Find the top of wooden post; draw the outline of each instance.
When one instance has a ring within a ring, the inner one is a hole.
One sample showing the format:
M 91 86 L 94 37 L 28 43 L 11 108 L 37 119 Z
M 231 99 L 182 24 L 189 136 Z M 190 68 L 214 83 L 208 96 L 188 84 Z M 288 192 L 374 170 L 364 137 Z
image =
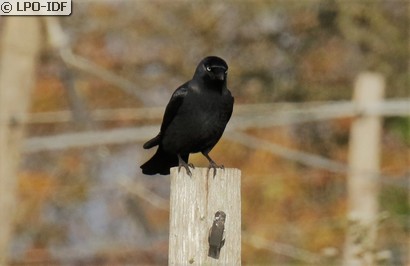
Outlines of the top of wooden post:
M 199 168 L 191 169 L 192 177 L 186 174 L 184 167 L 179 172 L 177 167 L 171 169 L 170 225 L 169 252 L 169 265 L 241 265 L 241 198 L 240 194 L 241 172 L 239 169 L 218 169 L 214 178 L 213 169 L 203 168 Z M 224 212 L 226 216 L 224 224 L 225 240 L 217 259 L 208 256 L 209 247 L 208 236 L 211 228 L 214 221 L 215 215 L 218 211 Z

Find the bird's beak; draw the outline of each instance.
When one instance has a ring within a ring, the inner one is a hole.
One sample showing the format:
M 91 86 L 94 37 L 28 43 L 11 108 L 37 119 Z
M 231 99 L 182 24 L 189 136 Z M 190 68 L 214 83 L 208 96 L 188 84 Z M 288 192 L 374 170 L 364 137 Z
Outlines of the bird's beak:
M 217 80 L 221 80 L 221 81 L 225 80 L 225 72 L 223 71 L 219 71 L 219 72 L 215 74 L 217 75 L 215 75 Z

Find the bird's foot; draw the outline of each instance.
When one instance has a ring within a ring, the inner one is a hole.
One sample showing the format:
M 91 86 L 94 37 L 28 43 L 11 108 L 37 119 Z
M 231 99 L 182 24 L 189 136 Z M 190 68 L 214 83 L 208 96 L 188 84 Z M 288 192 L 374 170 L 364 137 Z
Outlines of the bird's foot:
M 178 168 L 178 172 L 180 172 L 181 167 L 184 167 L 186 171 L 187 174 L 191 177 L 192 177 L 192 174 L 189 168 L 195 169 L 194 165 L 192 163 L 188 163 L 183 160 L 179 154 L 177 155 L 178 157 L 178 164 L 179 164 Z
M 184 162 L 181 163 L 181 161 L 178 167 L 178 172 L 180 172 L 181 168 L 181 167 L 185 168 L 187 174 L 191 177 L 192 177 L 192 173 L 189 168 L 192 167 L 190 168 L 195 169 L 194 165 L 191 163 L 188 164 Z
M 209 172 L 212 167 L 213 171 L 213 178 L 215 178 L 217 170 L 217 168 L 223 169 L 224 171 L 225 167 L 224 169 L 224 165 L 217 165 L 214 161 L 210 161 L 210 163 L 208 167 L 208 175 L 209 177 Z

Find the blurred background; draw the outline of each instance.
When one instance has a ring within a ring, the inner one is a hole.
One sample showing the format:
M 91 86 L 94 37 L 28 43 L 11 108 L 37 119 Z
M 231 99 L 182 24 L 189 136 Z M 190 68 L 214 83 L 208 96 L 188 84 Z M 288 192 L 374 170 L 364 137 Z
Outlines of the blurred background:
M 99 1 L 74 1 L 72 16 L 41 18 L 41 50 L 37 62 L 17 177 L 17 202 L 8 252 L 10 265 L 166 265 L 168 252 L 169 176 L 144 176 L 139 168 L 155 151 L 142 149 L 142 144 L 157 133 L 164 109 L 173 91 L 192 76 L 198 62 L 207 55 L 216 55 L 225 59 L 229 65 L 228 86 L 235 97 L 235 107 L 230 127 L 211 154 L 216 162 L 242 170 L 242 261 L 244 265 L 338 265 L 342 263 L 347 227 L 347 170 L 350 130 L 355 114 L 349 107 L 353 96 L 354 82 L 360 73 L 371 70 L 386 79 L 386 100 L 409 101 L 409 87 L 409 2 L 397 0 L 357 1 L 317 0 L 307 1 L 155 1 L 143 0 Z M 383 116 L 380 144 L 380 189 L 377 195 L 381 216 L 374 253 L 378 265 L 409 265 L 410 242 L 409 235 L 410 196 L 409 192 L 410 138 L 410 105 L 405 114 L 401 111 Z M 208 166 L 202 155 L 193 155 L 191 161 L 197 166 Z M 4 46 L 5 27 L 8 17 L 0 17 L 0 32 Z

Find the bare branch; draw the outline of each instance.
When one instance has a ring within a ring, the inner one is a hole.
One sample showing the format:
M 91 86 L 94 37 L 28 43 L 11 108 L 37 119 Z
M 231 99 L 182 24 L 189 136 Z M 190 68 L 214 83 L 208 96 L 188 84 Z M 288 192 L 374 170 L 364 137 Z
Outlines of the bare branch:
M 228 128 L 243 129 L 254 127 L 267 127 L 288 125 L 307 122 L 327 120 L 348 117 L 352 117 L 358 115 L 372 115 L 397 116 L 408 116 L 410 113 L 410 99 L 394 99 L 387 100 L 377 106 L 372 106 L 367 109 L 358 109 L 353 103 L 345 101 L 335 102 L 291 103 L 248 104 L 235 106 L 234 115 L 231 122 L 228 124 Z M 148 120 L 161 119 L 164 111 L 164 107 L 144 107 L 141 108 L 102 109 L 91 111 L 91 116 L 93 120 L 98 121 L 132 120 Z M 27 123 L 60 123 L 73 121 L 68 110 L 53 112 L 33 113 L 29 115 Z
M 126 192 L 137 195 L 139 197 L 157 208 L 169 211 L 169 201 L 154 193 L 145 187 L 142 183 L 130 182 L 120 182 L 119 184 Z
M 312 252 L 299 248 L 293 246 L 288 244 L 281 243 L 274 241 L 269 241 L 261 237 L 245 233 L 243 237 L 245 242 L 259 249 L 266 249 L 278 254 L 290 257 L 303 262 L 311 264 L 317 264 L 322 260 L 322 256 L 316 254 Z
M 301 163 L 301 164 L 328 170 L 332 172 L 341 173 L 346 173 L 348 169 L 346 165 L 320 156 L 305 152 L 293 150 L 280 145 L 275 144 L 250 135 L 245 133 L 237 132 L 231 132 L 224 137 L 230 140 L 234 141 L 251 148 L 261 150 L 267 151 L 271 153 L 279 156 L 283 158 Z
M 62 59 L 65 63 L 95 76 L 121 89 L 130 95 L 135 96 L 140 99 L 144 99 L 144 92 L 138 89 L 134 84 L 134 83 L 104 68 L 81 56 L 74 54 L 68 44 L 68 39 L 65 34 L 57 18 L 55 17 L 46 17 L 46 24 L 50 43 L 52 47 L 58 50 Z
M 129 128 L 117 129 L 102 131 L 92 131 L 73 133 L 69 133 L 45 137 L 35 137 L 27 139 L 24 145 L 24 151 L 27 153 L 51 150 L 58 150 L 72 148 L 89 147 L 108 144 L 119 144 L 131 142 L 140 142 L 148 139 L 158 132 L 160 126 L 145 126 L 147 127 L 135 128 Z

